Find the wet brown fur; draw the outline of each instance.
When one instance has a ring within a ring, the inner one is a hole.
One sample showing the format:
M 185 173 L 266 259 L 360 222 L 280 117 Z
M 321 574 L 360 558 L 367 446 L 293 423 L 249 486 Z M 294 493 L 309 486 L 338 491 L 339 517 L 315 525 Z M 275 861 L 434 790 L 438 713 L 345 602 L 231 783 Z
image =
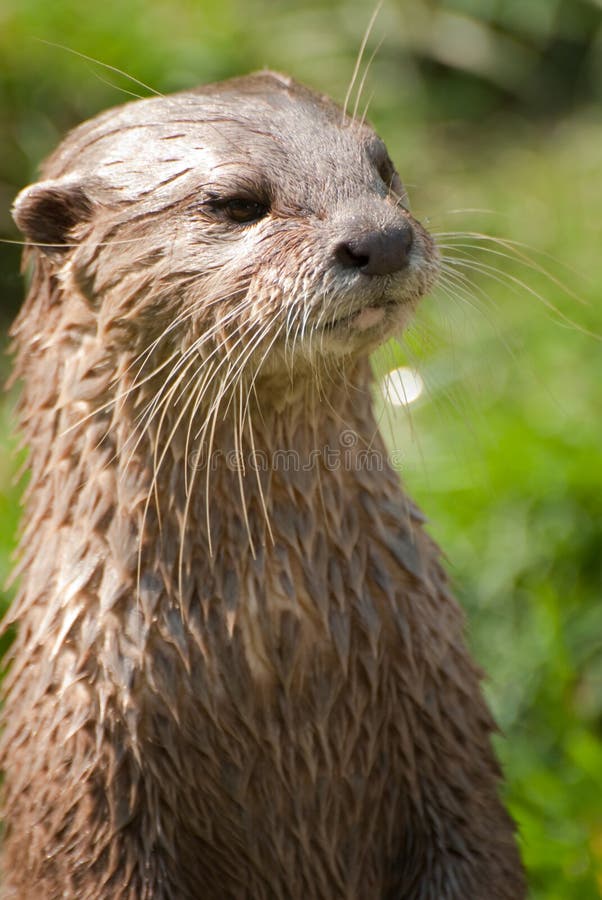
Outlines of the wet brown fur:
M 20 588 L 10 615 L 20 626 L 7 681 L 2 752 L 4 810 L 3 897 L 92 900 L 186 900 L 190 898 L 389 898 L 399 900 L 519 900 L 525 892 L 512 824 L 498 797 L 500 772 L 489 741 L 495 726 L 480 692 L 480 674 L 464 646 L 462 615 L 450 594 L 438 551 L 388 462 L 371 407 L 368 351 L 400 325 L 433 281 L 438 259 L 430 237 L 409 214 L 385 156 L 371 129 L 344 117 L 338 106 L 281 76 L 266 73 L 168 98 L 141 101 L 104 114 L 74 131 L 45 166 L 43 182 L 20 195 L 15 216 L 32 244 L 33 282 L 13 332 L 22 391 L 20 425 L 31 452 L 20 552 Z M 411 265 L 403 273 L 370 277 L 336 268 L 332 249 L 352 228 L 383 229 L 410 221 L 415 234 Z M 204 203 L 218 191 L 265 197 L 271 213 L 254 224 L 236 228 Z M 395 300 L 381 330 L 356 331 L 352 316 L 384 300 Z M 267 465 L 236 465 L 251 450 Z M 275 463 L 275 451 L 298 454 L 290 465 Z

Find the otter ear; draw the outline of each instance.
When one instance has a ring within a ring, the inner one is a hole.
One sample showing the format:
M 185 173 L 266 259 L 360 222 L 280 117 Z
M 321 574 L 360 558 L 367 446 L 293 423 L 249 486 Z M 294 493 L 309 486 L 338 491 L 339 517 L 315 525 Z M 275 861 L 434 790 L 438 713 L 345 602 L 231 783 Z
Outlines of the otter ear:
M 21 191 L 15 201 L 12 213 L 17 226 L 29 241 L 37 246 L 47 255 L 60 255 L 69 248 L 69 233 L 75 225 L 90 218 L 93 210 L 93 203 L 81 182 L 71 178 L 49 180 L 36 183 Z

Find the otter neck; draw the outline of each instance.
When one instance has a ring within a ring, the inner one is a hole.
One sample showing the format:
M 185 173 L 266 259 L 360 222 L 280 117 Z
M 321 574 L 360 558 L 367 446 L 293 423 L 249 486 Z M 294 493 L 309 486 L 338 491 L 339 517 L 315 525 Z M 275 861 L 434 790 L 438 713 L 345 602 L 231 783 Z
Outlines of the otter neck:
M 23 544 L 35 550 L 49 533 L 62 545 L 56 552 L 57 590 L 75 575 L 64 570 L 69 558 L 77 569 L 82 558 L 105 559 L 104 568 L 115 567 L 115 580 L 135 591 L 147 572 L 153 580 L 159 569 L 169 597 L 194 587 L 204 576 L 201 570 L 214 571 L 224 561 L 224 548 L 239 558 L 261 556 L 265 547 L 278 545 L 291 528 L 335 532 L 348 498 L 370 482 L 372 469 L 382 470 L 384 454 L 371 408 L 369 361 L 365 358 L 337 376 L 332 373 L 318 384 L 307 379 L 265 378 L 257 382 L 247 405 L 247 395 L 228 397 L 210 421 L 198 410 L 193 424 L 177 405 L 163 418 L 155 414 L 146 430 L 139 427 L 140 411 L 152 397 L 135 397 L 107 406 L 105 391 L 90 400 L 79 395 L 71 405 L 61 401 L 79 382 L 65 369 L 69 383 L 55 385 L 54 405 L 46 412 L 52 419 L 30 431 L 32 478 L 27 500 L 28 526 Z M 56 437 L 49 450 L 49 428 Z M 81 547 L 79 554 L 71 552 L 75 543 Z
M 179 546 L 180 581 L 188 554 L 201 554 L 219 566 L 220 547 L 234 545 L 238 553 L 256 555 L 260 547 L 278 543 L 280 532 L 289 528 L 300 507 L 324 521 L 325 527 L 334 527 L 338 514 L 324 508 L 324 491 L 338 498 L 333 508 L 340 507 L 355 483 L 365 484 L 373 457 L 378 456 L 376 464 L 382 470 L 382 445 L 374 446 L 377 429 L 371 409 L 370 372 L 367 359 L 320 386 L 308 380 L 286 381 L 269 377 L 257 382 L 252 392 L 242 388 L 223 400 L 213 411 L 199 410 L 191 427 L 186 415 L 180 423 L 178 409 L 172 411 L 175 424 L 165 423 L 150 430 L 145 447 L 137 460 L 147 502 L 136 524 L 143 544 L 159 530 L 168 531 Z M 148 558 L 156 558 L 153 548 Z M 148 459 L 155 460 L 149 470 Z

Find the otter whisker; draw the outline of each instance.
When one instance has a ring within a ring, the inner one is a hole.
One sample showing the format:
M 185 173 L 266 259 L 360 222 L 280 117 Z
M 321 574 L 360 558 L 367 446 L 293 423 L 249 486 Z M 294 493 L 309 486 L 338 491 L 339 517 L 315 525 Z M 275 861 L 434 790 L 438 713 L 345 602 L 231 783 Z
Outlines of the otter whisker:
M 179 358 L 177 365 L 170 370 L 168 377 L 155 396 L 134 420 L 134 427 L 126 441 L 125 448 L 129 442 L 133 442 L 124 469 L 124 476 L 127 471 L 138 448 L 150 428 L 155 417 L 159 415 L 159 427 L 164 419 L 161 410 L 165 411 L 186 374 L 195 362 L 195 358 L 191 356 L 184 365 L 183 357 Z
M 255 442 L 254 431 L 249 402 L 249 398 L 252 393 L 255 398 L 258 397 L 253 383 L 246 401 L 247 416 L 246 420 L 248 427 L 252 459 L 253 459 L 259 498 L 265 523 L 270 541 L 274 546 L 275 540 L 272 528 L 265 495 L 261 481 L 258 455 Z
M 246 530 L 252 557 L 256 559 L 255 543 L 254 543 L 248 516 L 247 501 L 244 486 L 244 478 L 246 471 L 241 431 L 242 407 L 242 383 L 240 376 L 234 389 L 234 393 L 238 399 L 238 415 L 235 408 L 232 419 L 234 434 L 234 443 L 236 459 L 235 461 L 243 518 Z
M 163 411 L 160 417 L 155 442 L 155 453 L 153 459 L 154 478 L 153 482 L 156 486 L 156 477 L 178 427 L 194 395 L 189 396 L 173 427 L 159 461 L 157 463 L 158 445 L 164 419 L 172 398 L 184 379 L 187 373 L 196 360 L 196 354 L 190 351 L 198 350 L 198 345 L 194 344 L 182 358 L 182 363 L 189 356 L 185 366 L 181 366 L 173 374 L 178 376 L 174 384 L 162 401 Z M 192 378 L 188 381 L 188 385 L 194 381 L 197 375 L 223 347 L 216 346 L 208 357 L 202 360 L 200 365 L 193 374 Z M 213 375 L 218 371 L 220 367 L 228 357 L 226 356 L 215 368 Z M 183 390 L 175 402 L 178 403 L 187 390 Z M 243 339 L 245 333 L 242 332 L 235 345 Z
M 193 394 L 194 400 L 194 413 L 199 408 L 209 386 L 215 383 L 217 373 L 224 363 L 228 362 L 228 368 L 225 377 L 219 385 L 218 394 L 209 407 L 205 422 L 200 431 L 195 437 L 202 448 L 209 422 L 212 422 L 212 433 L 213 433 L 222 398 L 224 396 L 233 367 L 230 358 L 233 351 L 244 339 L 247 333 L 253 329 L 252 323 L 247 329 L 240 334 L 236 342 L 229 348 L 225 357 L 211 370 L 209 379 L 205 379 L 197 392 Z M 193 484 L 197 467 L 195 466 L 190 484 L 190 488 L 187 492 L 184 517 L 186 523 Z M 211 446 L 208 451 L 207 464 L 209 469 L 211 465 Z M 247 356 L 252 352 L 252 348 L 247 350 Z M 189 424 L 189 430 L 194 419 L 194 415 Z M 157 465 L 161 466 L 163 456 Z M 209 531 L 208 538 L 211 542 L 211 536 Z M 189 431 L 187 437 L 187 446 L 189 439 Z
M 364 127 L 368 114 L 368 112 L 374 96 L 374 91 L 369 96 L 367 100 L 361 117 L 359 121 L 360 127 Z M 382 43 L 382 40 L 379 47 Z
M 154 417 L 159 411 L 160 405 L 166 409 L 186 374 L 196 360 L 202 346 L 217 334 L 222 327 L 222 323 L 218 322 L 201 338 L 193 343 L 184 353 L 179 355 L 176 365 L 171 369 L 167 379 L 151 400 L 147 406 L 137 418 L 137 425 L 142 426 L 132 452 L 136 449 Z M 205 365 L 219 350 L 219 345 L 203 360 Z M 159 423 L 163 422 L 162 416 Z
M 223 379 L 218 385 L 218 391 L 207 416 L 206 422 L 200 433 L 200 444 L 204 444 L 206 432 L 209 428 L 209 434 L 207 452 L 207 463 L 205 477 L 205 521 L 207 532 L 208 549 L 210 558 L 213 558 L 213 543 L 211 531 L 211 522 L 209 502 L 210 486 L 211 460 L 218 416 L 221 411 L 221 402 L 232 382 L 232 374 L 235 370 L 235 366 L 228 358 L 228 368 Z M 254 548 L 251 543 L 251 551 L 254 558 Z
M 119 384 L 120 392 L 118 396 L 112 397 L 107 401 L 99 406 L 94 408 L 84 416 L 68 426 L 59 433 L 59 437 L 64 437 L 74 430 L 79 428 L 91 419 L 113 407 L 111 406 L 123 405 L 126 399 L 131 393 L 150 381 L 160 372 L 170 364 L 179 353 L 176 349 L 167 359 L 160 363 L 140 381 L 135 380 L 130 386 L 125 389 Z
M 197 393 L 192 391 L 175 420 L 164 446 L 159 457 L 159 441 L 172 393 L 177 390 L 181 380 L 186 374 L 195 361 L 192 356 L 182 373 L 181 373 L 162 404 L 163 408 L 153 442 L 153 463 L 151 484 L 146 497 L 141 524 L 141 539 L 139 545 L 138 574 L 137 583 L 139 592 L 141 572 L 143 536 L 145 531 L 145 525 L 151 498 L 154 497 L 159 523 L 161 519 L 160 501 L 158 494 L 158 481 L 159 473 L 167 454 L 170 449 L 172 440 L 191 404 L 197 409 L 201 402 L 197 397 Z M 213 374 L 222 365 L 223 360 L 210 368 L 206 375 L 206 380 L 210 385 L 213 381 Z M 189 460 L 185 459 L 184 464 L 186 468 Z M 189 384 L 193 382 L 195 375 L 189 380 Z M 183 596 L 180 589 L 179 596 Z
M 357 122 L 357 116 L 359 105 L 365 86 L 368 74 L 374 61 L 384 42 L 384 35 L 378 42 L 371 54 L 366 65 L 356 93 L 356 97 L 354 105 L 353 112 L 351 117 L 354 122 Z M 372 94 L 366 104 L 362 118 L 359 122 L 359 126 L 363 127 L 372 96 Z M 375 11 L 378 16 L 380 8 Z M 380 5 L 382 9 L 382 1 Z
M 212 338 L 216 336 L 223 327 L 224 322 L 232 318 L 245 307 L 248 300 L 240 304 L 240 308 L 236 308 L 216 324 L 201 338 L 193 343 L 184 353 L 179 355 L 176 366 L 172 368 L 167 379 L 151 400 L 147 406 L 137 418 L 136 424 L 142 424 L 142 430 L 134 447 L 134 452 L 145 432 L 145 431 L 157 410 L 162 403 L 166 392 L 174 378 L 183 368 L 185 373 L 190 367 L 189 363 L 194 362 L 198 355 L 202 346 L 208 343 Z M 205 359 L 205 363 L 220 351 L 218 344 Z M 173 398 L 173 392 L 169 392 L 169 399 Z M 181 383 L 182 379 L 178 378 L 177 384 Z M 143 426 L 144 418 L 148 423 Z
M 81 242 L 62 240 L 59 242 L 41 241 L 37 241 L 29 239 L 24 240 L 4 238 L 0 238 L 0 244 L 13 245 L 21 247 L 26 250 L 36 248 L 45 251 L 49 249 L 65 250 L 78 248 Z M 105 241 L 96 241 L 94 245 L 98 248 L 119 245 L 143 244 L 143 238 L 139 237 L 124 239 L 117 239 L 111 238 Z
M 245 348 L 245 352 L 237 362 L 238 369 L 233 370 L 231 381 L 238 379 L 244 374 L 244 370 L 252 356 L 254 355 L 264 339 L 272 329 L 272 325 L 266 325 L 254 335 L 252 343 Z M 279 327 L 275 331 L 262 356 L 254 365 L 254 372 L 249 385 L 247 401 L 247 407 L 248 405 L 251 393 L 255 388 L 256 382 L 261 372 L 262 367 L 268 355 L 274 344 L 280 337 L 285 324 L 281 322 Z M 224 411 L 227 414 L 231 400 L 230 399 Z
M 176 348 L 170 355 L 142 379 L 140 379 L 143 369 L 151 355 L 170 332 L 193 317 L 198 310 L 192 308 L 185 311 L 175 318 L 148 347 L 135 357 L 125 369 L 122 375 L 115 376 L 112 383 L 117 384 L 120 389 L 120 395 L 112 398 L 95 408 L 62 431 L 61 436 L 66 435 L 100 413 L 107 410 L 119 402 L 123 403 L 130 394 L 148 382 L 171 363 L 175 358 L 183 356 L 180 348 Z M 132 384 L 124 391 L 122 383 L 123 379 L 137 363 L 141 363 Z M 221 320 L 203 336 L 202 343 L 207 343 L 216 334 L 224 320 Z M 207 302 L 207 307 L 226 301 L 231 294 L 225 294 Z M 226 319 L 229 320 L 235 317 L 238 311 L 236 307 Z M 185 352 L 192 354 L 199 349 L 197 345 Z M 154 397 L 149 406 L 158 398 Z
M 454 301 L 459 298 L 461 303 L 469 307 L 485 317 L 487 321 L 496 331 L 500 340 L 505 341 L 496 320 L 489 317 L 486 307 L 489 303 L 497 310 L 499 305 L 483 286 L 470 280 L 465 272 L 457 269 L 448 263 L 442 260 L 441 267 L 441 273 L 438 288 L 445 292 Z M 483 302 L 479 304 L 479 298 Z
M 540 274 L 547 280 L 573 299 L 583 305 L 588 305 L 586 301 L 574 290 L 526 252 L 544 257 L 566 270 L 573 276 L 581 277 L 580 273 L 567 266 L 549 253 L 545 253 L 524 242 L 479 232 L 463 231 L 456 232 L 440 232 L 433 234 L 435 238 L 443 237 L 452 243 L 442 243 L 442 247 L 452 249 L 468 247 L 479 252 L 497 252 L 486 245 L 491 243 L 509 252 L 505 257 L 511 261 L 522 263 L 527 268 Z M 498 249 L 497 254 L 504 256 Z M 474 240 L 482 242 L 474 244 Z
M 170 409 L 170 404 L 173 397 L 187 373 L 194 363 L 194 359 L 192 356 L 185 367 L 178 372 L 175 382 L 164 396 L 162 403 L 158 406 L 156 412 L 151 416 L 142 430 L 128 461 L 129 465 L 136 448 L 146 432 L 150 432 L 151 423 L 155 415 L 160 416 L 155 431 L 153 446 L 153 474 L 144 509 L 143 522 L 141 532 L 144 533 L 144 524 L 146 520 L 146 515 L 151 496 L 154 496 L 159 526 L 161 529 L 161 512 L 158 491 L 158 475 L 162 464 L 171 447 L 171 442 L 192 400 L 191 396 L 185 402 L 169 434 L 159 459 L 159 445 L 164 423 Z
M 457 302 L 474 310 L 480 315 L 484 317 L 502 345 L 513 360 L 517 361 L 515 351 L 502 332 L 499 326 L 499 319 L 495 317 L 491 318 L 487 309 L 487 304 L 491 304 L 497 310 L 499 306 L 482 286 L 471 281 L 465 273 L 450 269 L 446 264 L 442 262 L 441 275 L 438 288 L 450 298 L 453 303 Z
M 236 379 L 240 377 L 246 363 L 264 337 L 272 329 L 269 322 L 256 335 L 254 341 L 244 349 L 240 359 L 236 361 L 234 365 L 230 365 L 220 386 L 219 392 L 212 405 L 213 416 L 210 411 L 206 421 L 211 420 L 211 427 L 209 436 L 208 461 L 205 486 L 206 506 L 206 522 L 210 555 L 213 556 L 209 503 L 210 471 L 210 465 L 212 449 L 215 433 L 218 413 L 221 412 L 221 402 L 227 391 Z M 207 429 L 207 423 L 202 430 L 201 444 L 204 440 L 204 436 Z M 250 545 L 253 557 L 256 556 L 252 539 Z M 275 340 L 279 332 L 272 338 Z
M 474 254 L 468 251 L 474 250 L 479 254 L 486 253 L 502 260 L 508 260 L 514 264 L 518 263 L 525 268 L 541 276 L 561 290 L 565 294 L 583 305 L 587 305 L 583 299 L 565 284 L 537 262 L 514 252 L 514 247 L 510 253 L 489 247 L 471 243 L 439 244 L 441 251 L 450 250 L 454 256 L 443 255 L 442 259 L 449 265 L 463 265 L 467 267 L 472 263 L 481 267 L 480 271 L 485 274 L 498 273 L 500 278 L 509 278 L 511 274 L 502 269 L 495 266 L 489 266 Z M 522 279 L 516 279 L 516 284 L 526 290 L 526 282 Z M 554 304 L 548 303 L 548 308 L 552 308 L 554 312 L 559 313 Z M 572 322 L 575 328 L 579 330 L 580 326 L 576 323 Z M 566 321 L 571 321 L 568 316 Z
M 254 459 L 256 459 L 253 429 L 250 413 L 250 399 L 252 395 L 256 396 L 256 382 L 264 364 L 270 353 L 274 344 L 280 337 L 286 323 L 282 322 L 276 330 L 255 367 L 255 371 L 249 385 L 247 387 L 247 396 L 244 408 L 241 412 L 241 421 L 247 420 L 249 428 L 251 447 Z M 274 544 L 274 539 L 258 468 L 255 465 L 257 483 L 260 501 L 264 515 L 264 519 L 270 539 Z M 264 338 L 265 330 L 259 337 L 255 344 L 255 349 Z M 243 370 L 241 366 L 238 382 L 241 391 Z M 243 450 L 241 442 L 240 452 L 242 458 Z M 239 432 L 242 436 L 242 424 Z
M 192 457 L 189 453 L 189 440 L 196 414 L 206 394 L 207 386 L 214 386 L 214 371 L 217 367 L 217 363 L 212 363 L 209 371 L 204 379 L 200 379 L 195 394 L 195 399 L 193 409 L 189 419 L 186 436 L 185 465 L 187 470 L 192 460 L 192 472 L 189 481 L 187 473 L 185 480 L 185 503 L 180 536 L 180 543 L 178 557 L 178 595 L 182 604 L 185 600 L 183 586 L 183 574 L 185 538 L 187 532 L 190 504 L 192 499 L 195 481 L 201 461 L 202 444 L 198 447 L 197 451 Z M 211 460 L 207 457 L 207 466 L 211 466 Z
M 576 329 L 581 333 L 602 341 L 602 336 L 578 325 L 555 304 L 550 301 L 539 291 L 519 278 L 508 272 L 500 270 L 481 261 L 455 257 L 443 257 L 443 261 L 456 267 L 463 267 L 484 275 L 499 283 L 504 285 L 517 294 L 524 292 L 533 296 L 568 327 Z
M 145 504 L 142 522 L 141 533 L 144 534 L 144 527 L 151 496 L 155 496 L 158 517 L 161 516 L 157 491 L 159 472 L 167 454 L 174 436 L 181 423 L 184 416 L 192 402 L 194 410 L 199 408 L 208 387 L 215 382 L 216 374 L 224 363 L 228 361 L 228 373 L 230 370 L 229 353 L 209 372 L 211 377 L 206 380 L 198 394 L 193 391 L 184 405 L 172 428 L 160 457 L 158 453 L 159 440 L 171 395 L 171 391 L 163 403 L 164 409 L 160 419 L 154 442 L 153 465 L 153 472 L 151 484 Z M 181 537 L 181 548 L 183 545 L 191 493 L 190 491 L 186 497 L 184 516 L 184 526 Z M 178 388 L 181 378 L 185 375 L 195 358 L 191 357 L 190 361 L 172 389 L 172 392 Z M 214 401 L 215 409 L 215 419 L 219 406 L 220 393 L 217 401 Z M 211 466 L 211 448 L 208 449 L 208 471 Z M 244 331 L 239 337 L 234 346 L 242 341 L 244 337 Z M 181 566 L 179 562 L 179 580 L 181 577 Z M 193 468 L 193 477 L 190 482 L 193 483 L 195 470 Z M 197 371 L 201 370 L 207 361 L 204 361 L 202 366 Z M 208 531 L 209 543 L 212 537 Z M 211 416 L 211 410 L 209 411 L 208 420 Z M 180 589 L 180 597 L 184 596 Z
M 350 99 L 361 65 L 364 53 L 374 25 L 382 7 L 383 0 L 379 0 L 372 14 L 365 31 L 359 49 L 349 85 L 344 99 L 341 116 L 341 125 L 343 124 L 347 113 L 347 109 Z
M 203 377 L 198 378 L 197 386 L 194 388 L 195 394 L 195 401 L 189 419 L 186 431 L 185 452 L 184 456 L 186 461 L 185 472 L 185 494 L 186 498 L 190 497 L 192 493 L 194 478 L 194 473 L 198 465 L 198 457 L 193 465 L 193 475 L 189 482 L 188 470 L 191 457 L 190 448 L 191 439 L 193 438 L 193 428 L 196 421 L 196 417 L 203 401 L 206 397 L 206 389 L 210 387 L 219 368 L 219 364 L 212 360 L 208 362 L 204 361 L 202 366 L 198 368 L 191 379 L 191 383 L 195 381 L 199 374 Z M 203 371 L 207 368 L 206 372 Z
M 215 428 L 223 394 L 225 390 L 224 384 L 229 378 L 231 370 L 230 354 L 223 359 L 228 360 L 228 369 L 221 383 L 216 385 L 216 375 L 224 360 L 218 363 L 210 373 L 210 377 L 203 380 L 195 394 L 195 402 L 187 432 L 186 445 L 187 449 L 191 430 L 192 424 L 209 387 L 216 386 L 218 392 L 209 406 L 204 425 L 196 436 L 198 449 L 190 481 L 187 488 L 180 542 L 180 548 L 178 564 L 178 573 L 179 595 L 183 598 L 182 584 L 183 568 L 183 559 L 186 530 L 195 479 L 200 466 L 199 461 L 209 424 L 213 433 Z M 210 437 L 206 455 L 206 493 L 207 501 L 206 512 L 207 532 L 210 558 L 212 556 L 212 542 L 208 501 L 209 476 L 212 465 L 212 438 Z M 185 456 L 188 465 L 188 449 Z M 245 337 L 241 334 L 240 341 Z
M 289 306 L 286 317 L 285 340 L 285 345 L 284 349 L 285 359 L 288 368 L 292 370 L 295 358 L 294 345 L 294 339 L 291 343 L 291 335 L 294 325 L 299 323 L 300 315 L 299 305 L 295 304 Z
M 189 307 L 185 309 L 168 323 L 166 327 L 153 342 L 134 359 L 126 371 L 142 359 L 152 353 L 166 336 L 199 313 L 200 301 L 198 300 Z M 222 304 L 241 291 L 240 284 L 235 290 L 222 293 L 209 299 L 203 299 L 202 308 L 204 313 L 217 305 Z M 199 275 L 195 272 L 186 277 L 177 281 L 179 291 L 188 284 L 197 284 Z M 248 281 L 242 284 L 243 291 L 249 286 Z
M 67 46 L 59 43 L 40 38 L 34 38 L 39 42 L 53 48 L 58 49 L 110 71 L 123 77 L 154 95 L 158 97 L 164 96 L 163 94 L 125 71 L 119 68 Z
M 427 370 L 421 373 L 425 392 L 442 418 L 451 420 L 449 409 L 453 408 L 463 421 L 468 423 L 472 434 L 476 437 L 471 427 L 472 415 L 472 410 L 465 410 L 460 406 L 456 393 L 445 385 L 439 384 L 433 387 Z M 418 371 L 422 369 L 419 358 L 408 341 L 405 334 L 394 338 L 414 370 Z M 404 409 L 411 422 L 412 434 L 420 455 L 422 464 L 426 472 L 426 463 L 420 442 L 414 427 L 413 416 L 409 405 L 404 403 Z M 456 299 L 452 291 L 446 292 L 452 301 Z M 445 402 L 441 402 L 440 396 L 445 397 Z
M 244 346 L 244 340 L 249 334 L 253 335 L 255 331 L 255 325 L 252 323 L 247 323 L 247 328 L 243 331 L 241 330 L 237 339 L 233 344 L 226 349 L 226 355 L 220 364 L 220 367 L 224 362 L 228 362 L 228 369 L 222 381 L 226 387 L 232 382 L 230 377 L 238 365 L 242 366 L 247 359 L 251 356 L 254 348 L 253 344 Z M 240 344 L 243 348 L 240 357 L 232 359 L 233 353 Z M 203 432 L 204 425 L 194 436 L 196 441 Z M 266 332 L 269 331 L 271 326 L 269 324 L 264 326 Z
M 401 384 L 394 382 L 393 389 L 393 394 L 397 399 L 399 404 L 403 409 L 409 424 L 411 437 L 414 441 L 415 435 L 413 417 L 406 402 L 406 398 Z M 388 365 L 384 367 L 387 373 L 394 371 L 398 365 L 394 348 L 394 342 L 402 349 L 403 334 L 398 338 L 394 337 L 385 344 L 382 352 L 388 356 Z M 377 432 L 380 427 L 383 418 L 385 416 L 389 435 L 394 435 L 395 433 L 391 403 L 386 401 L 386 396 L 381 404 L 380 415 L 376 417 Z M 381 386 L 380 378 L 377 381 L 381 396 L 385 396 Z M 370 445 L 375 441 L 373 435 Z M 388 393 L 392 390 L 389 384 Z M 373 363 L 373 373 L 375 367 Z
M 250 382 L 245 413 L 248 408 L 251 392 L 255 390 L 256 383 L 266 359 L 276 341 L 281 337 L 282 331 L 286 324 L 282 322 L 275 331 L 271 340 L 268 344 L 262 356 L 256 364 L 254 373 Z M 253 349 L 254 351 L 256 348 L 270 330 L 266 328 L 260 333 Z

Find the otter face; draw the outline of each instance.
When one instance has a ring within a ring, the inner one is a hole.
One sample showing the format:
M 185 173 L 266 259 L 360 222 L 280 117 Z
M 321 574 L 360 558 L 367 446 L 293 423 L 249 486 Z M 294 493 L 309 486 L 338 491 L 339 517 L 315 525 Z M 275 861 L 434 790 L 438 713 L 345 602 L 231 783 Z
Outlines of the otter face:
M 438 256 L 432 239 L 408 211 L 406 194 L 383 143 L 367 125 L 349 119 L 335 103 L 278 74 L 263 73 L 172 96 L 139 101 L 100 115 L 73 132 L 46 165 L 44 181 L 25 190 L 16 200 L 15 219 L 30 241 L 41 247 L 63 290 L 78 291 L 101 315 L 105 332 L 148 345 L 162 339 L 166 349 L 194 347 L 202 358 L 234 353 L 251 367 L 292 365 L 298 359 L 337 358 L 365 353 L 406 325 L 420 297 L 430 289 L 438 269 Z

